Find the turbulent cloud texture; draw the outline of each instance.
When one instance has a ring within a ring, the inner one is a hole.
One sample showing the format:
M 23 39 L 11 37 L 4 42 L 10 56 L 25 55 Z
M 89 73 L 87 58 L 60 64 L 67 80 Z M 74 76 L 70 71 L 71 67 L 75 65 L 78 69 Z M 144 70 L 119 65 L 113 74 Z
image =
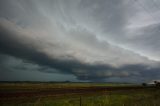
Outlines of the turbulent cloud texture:
M 14 80 L 14 78 L 9 79 L 11 71 L 15 72 L 17 77 L 15 80 L 22 80 L 23 71 L 33 73 L 37 72 L 35 76 L 43 76 L 36 79 L 41 81 L 46 80 L 55 80 L 57 75 L 57 74 L 65 76 L 60 80 L 64 80 L 83 81 L 112 81 L 135 82 L 149 81 L 151 80 L 160 78 L 160 51 L 158 47 L 160 46 L 159 27 L 160 26 L 158 18 L 160 17 L 159 8 L 160 2 L 155 0 L 154 1 L 144 0 L 66 0 L 33 0 L 13 0 L 15 1 L 8 0 L 0 2 L 0 73 L 7 73 L 0 80 Z M 43 77 L 48 77 L 39 72 L 48 73 L 55 76 L 49 79 L 41 78 Z M 17 75 L 18 71 L 22 71 L 21 75 Z M 30 76 L 28 75 L 27 81 Z

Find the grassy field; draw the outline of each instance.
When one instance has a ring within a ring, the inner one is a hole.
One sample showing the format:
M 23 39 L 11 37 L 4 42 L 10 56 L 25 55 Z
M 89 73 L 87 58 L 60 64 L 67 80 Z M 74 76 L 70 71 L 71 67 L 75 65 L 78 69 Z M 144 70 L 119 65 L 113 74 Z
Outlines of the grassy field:
M 23 83 L 19 84 L 19 83 L 10 84 L 6 83 L 7 84 L 1 84 L 0 87 L 0 106 L 81 106 L 133 106 L 160 106 L 160 88 L 156 87 L 141 87 L 140 85 L 122 84 L 117 84 L 95 83 L 58 83 L 54 84 L 48 83 L 33 83 L 35 84 L 29 83 Z

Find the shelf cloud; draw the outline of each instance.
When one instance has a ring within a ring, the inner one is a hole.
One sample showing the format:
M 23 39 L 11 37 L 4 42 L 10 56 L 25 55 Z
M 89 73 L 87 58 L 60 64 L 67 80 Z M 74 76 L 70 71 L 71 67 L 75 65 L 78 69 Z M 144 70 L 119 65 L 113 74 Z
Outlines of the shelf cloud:
M 22 80 L 21 76 L 25 76 L 25 72 L 29 72 L 32 76 L 28 74 L 25 80 L 27 80 L 31 77 L 35 77 L 31 74 L 37 72 L 36 76 L 46 77 L 43 72 L 54 76 L 48 79 L 54 81 L 57 74 L 67 76 L 63 78 L 59 78 L 59 80 L 88 81 L 108 81 L 139 82 L 148 81 L 160 78 L 160 70 L 159 29 L 160 24 L 158 18 L 160 15 L 158 7 L 150 8 L 156 5 L 160 5 L 159 1 L 152 2 L 147 0 L 136 1 L 134 0 L 123 0 L 119 1 L 115 0 L 67 0 L 69 1 L 61 0 L 54 0 L 52 1 L 48 0 L 44 1 L 40 0 L 27 0 L 29 1 L 22 0 L 20 1 L 16 0 L 12 1 L 7 0 L 3 1 L 0 1 L 0 44 L 0 75 L 4 75 L 0 80 L 14 80 L 9 78 L 14 76 L 8 73 L 13 73 L 19 79 L 14 79 L 17 80 Z M 35 80 L 43 81 L 45 79 L 39 77 Z M 21 75 L 17 75 L 19 71 L 21 71 Z

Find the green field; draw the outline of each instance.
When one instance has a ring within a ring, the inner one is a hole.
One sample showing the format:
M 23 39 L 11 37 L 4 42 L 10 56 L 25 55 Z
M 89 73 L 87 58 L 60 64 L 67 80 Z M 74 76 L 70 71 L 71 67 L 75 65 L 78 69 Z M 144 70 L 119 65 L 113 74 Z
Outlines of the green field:
M 8 83 L 10 84 L 1 84 L 0 87 L 0 94 L 14 94 L 15 96 L 16 97 L 5 96 L 7 97 L 1 95 L 0 100 L 0 106 L 81 106 L 132 106 L 160 106 L 160 88 L 158 87 L 141 87 L 140 85 L 124 84 L 120 84 L 92 83 L 58 83 L 54 84 L 50 83 L 46 84 L 47 83 L 38 83 L 34 84 L 30 83 L 22 83 L 20 84 L 16 83 L 12 84 Z M 97 88 L 102 87 L 106 87 L 106 89 L 107 90 L 95 90 L 96 86 Z M 33 95 L 30 96 L 25 95 L 28 93 L 32 93 L 31 94 L 33 93 Z M 35 95 L 34 94 L 35 93 L 38 92 L 42 93 L 42 95 L 40 94 Z M 16 95 L 17 93 L 23 94 L 23 95 L 22 96 L 18 95 Z M 66 90 L 65 94 L 61 91 Z M 59 94 L 58 92 L 54 90 L 59 90 L 60 88 Z M 77 92 L 72 92 L 72 89 L 76 91 Z M 107 87 L 111 87 L 109 91 Z M 85 90 L 89 90 L 86 93 Z M 50 93 L 46 93 L 44 92 L 49 92 Z M 89 92 L 89 91 L 93 91 L 94 92 Z M 27 93 L 23 93 L 23 92 L 27 92 Z M 126 88 L 129 87 L 131 88 Z

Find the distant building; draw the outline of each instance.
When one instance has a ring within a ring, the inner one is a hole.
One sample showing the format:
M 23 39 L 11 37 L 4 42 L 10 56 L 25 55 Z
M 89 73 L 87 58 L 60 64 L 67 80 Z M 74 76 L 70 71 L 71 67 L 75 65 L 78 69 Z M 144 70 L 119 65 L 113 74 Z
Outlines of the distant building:
M 160 81 L 154 81 L 155 85 L 159 87 L 160 87 Z
M 152 81 L 148 83 L 142 83 L 143 86 L 159 86 L 160 88 L 160 80 L 156 80 Z

